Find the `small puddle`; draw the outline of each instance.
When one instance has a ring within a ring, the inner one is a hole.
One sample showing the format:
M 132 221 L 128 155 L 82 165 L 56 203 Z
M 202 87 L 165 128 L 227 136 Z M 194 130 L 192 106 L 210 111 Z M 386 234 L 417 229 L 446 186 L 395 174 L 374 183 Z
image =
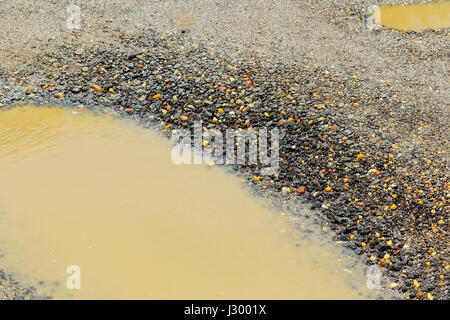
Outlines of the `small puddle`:
M 401 5 L 387 5 L 375 8 L 374 15 L 376 23 L 383 26 L 400 30 L 419 31 L 430 29 L 436 30 L 450 27 L 450 1 L 439 1 L 437 2 L 433 2 L 417 4 Z
M 266 207 L 243 187 L 238 178 L 217 167 L 172 164 L 170 156 L 171 146 L 168 140 L 138 126 L 133 122 L 91 112 L 73 114 L 69 108 L 51 107 L 18 106 L 0 111 L 0 249 L 5 255 L 0 260 L 1 267 L 20 276 L 21 281 L 42 282 L 37 286 L 41 292 L 57 298 L 212 299 L 224 298 L 243 299 L 348 299 L 368 297 L 364 274 L 346 270 L 345 257 L 340 256 L 334 244 L 319 241 L 317 235 L 311 234 L 307 243 L 296 246 L 296 235 L 280 213 Z M 80 266 L 81 289 L 69 290 L 66 285 L 69 275 L 66 271 L 70 265 Z

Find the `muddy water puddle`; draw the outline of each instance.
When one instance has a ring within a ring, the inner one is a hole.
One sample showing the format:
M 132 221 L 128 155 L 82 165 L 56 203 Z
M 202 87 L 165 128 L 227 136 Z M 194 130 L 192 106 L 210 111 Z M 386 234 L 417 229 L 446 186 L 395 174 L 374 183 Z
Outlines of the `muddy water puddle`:
M 215 299 L 219 298 L 286 299 L 336 298 L 341 299 L 364 298 L 367 294 L 364 274 L 346 270 L 345 258 L 339 255 L 334 244 L 325 244 L 312 234 L 307 245 L 296 246 L 295 232 L 280 213 L 251 196 L 235 176 L 225 173 L 221 168 L 198 165 L 174 165 L 170 159 L 171 146 L 168 140 L 131 122 L 89 112 L 74 115 L 69 108 L 21 106 L 0 111 L 0 250 L 5 254 L 0 260 L 1 267 L 15 273 L 24 281 L 41 284 L 37 286 L 42 293 L 58 298 Z M 80 289 L 68 289 L 66 280 L 73 275 L 80 275 L 70 284 L 80 283 Z
M 417 31 L 421 31 L 427 29 L 432 29 L 437 30 L 450 27 L 450 1 L 440 1 L 416 4 L 404 5 L 387 5 L 375 8 L 373 14 L 377 23 L 386 27 L 402 30 Z

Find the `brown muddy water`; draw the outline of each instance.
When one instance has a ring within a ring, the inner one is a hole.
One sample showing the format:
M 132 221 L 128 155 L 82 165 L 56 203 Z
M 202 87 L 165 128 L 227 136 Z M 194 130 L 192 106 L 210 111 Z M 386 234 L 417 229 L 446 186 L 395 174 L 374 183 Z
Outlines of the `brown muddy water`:
M 364 273 L 346 269 L 346 257 L 339 255 L 334 244 L 322 241 L 313 232 L 307 244 L 297 246 L 293 224 L 286 222 L 288 216 L 266 206 L 247 191 L 237 177 L 218 168 L 199 165 L 174 165 L 170 159 L 171 147 L 169 141 L 150 130 L 141 128 L 133 122 L 91 112 L 73 114 L 70 108 L 54 107 L 19 106 L 0 110 L 0 249 L 5 255 L 0 260 L 0 267 L 16 274 L 23 282 L 36 283 L 41 293 L 57 298 L 190 299 L 315 299 L 348 299 L 369 297 Z M 80 290 L 67 287 L 68 267 L 79 266 Z
M 375 9 L 374 14 L 376 23 L 387 27 L 401 30 L 420 31 L 427 29 L 432 29 L 437 30 L 450 27 L 450 1 L 437 1 L 428 3 L 404 5 L 385 5 Z

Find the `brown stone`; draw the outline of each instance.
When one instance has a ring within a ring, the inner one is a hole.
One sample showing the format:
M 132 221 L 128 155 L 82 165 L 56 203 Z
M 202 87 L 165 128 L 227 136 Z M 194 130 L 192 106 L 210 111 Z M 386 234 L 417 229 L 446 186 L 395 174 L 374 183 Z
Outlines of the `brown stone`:
M 306 191 L 306 187 L 302 186 L 298 188 L 297 187 L 296 191 L 298 194 L 302 194 L 306 193 L 307 189 Z

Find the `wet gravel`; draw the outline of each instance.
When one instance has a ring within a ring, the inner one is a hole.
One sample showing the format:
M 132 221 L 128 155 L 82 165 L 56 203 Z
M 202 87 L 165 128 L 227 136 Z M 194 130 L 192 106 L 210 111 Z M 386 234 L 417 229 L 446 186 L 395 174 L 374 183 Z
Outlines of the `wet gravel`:
M 318 222 L 334 235 L 334 239 L 357 254 L 369 265 L 379 265 L 389 280 L 387 284 L 404 299 L 448 299 L 448 221 L 450 189 L 448 163 L 448 86 L 439 72 L 426 72 L 424 63 L 416 70 L 406 60 L 427 60 L 431 66 L 448 66 L 447 31 L 417 33 L 380 30 L 373 33 L 370 41 L 390 37 L 389 67 L 396 64 L 403 70 L 381 71 L 376 59 L 373 69 L 365 68 L 364 51 L 348 54 L 342 52 L 340 57 L 308 56 L 292 59 L 290 50 L 282 50 L 277 54 L 277 46 L 268 47 L 265 39 L 260 40 L 265 46 L 244 46 L 238 42 L 217 41 L 216 34 L 200 36 L 189 22 L 179 28 L 165 32 L 157 24 L 126 32 L 103 26 L 72 32 L 54 40 L 48 38 L 49 48 L 40 48 L 30 62 L 0 66 L 0 103 L 4 106 L 16 103 L 55 103 L 73 106 L 81 104 L 94 109 L 109 109 L 157 128 L 168 135 L 175 128 L 192 128 L 195 120 L 202 120 L 204 127 L 223 131 L 227 129 L 278 128 L 282 132 L 280 144 L 280 173 L 278 177 L 262 177 L 257 166 L 235 166 L 260 193 L 300 201 L 320 213 Z M 311 19 L 328 19 L 343 36 L 363 31 L 365 2 L 349 5 L 342 1 L 325 1 L 319 5 L 304 6 L 302 12 L 314 14 Z M 90 32 L 95 35 L 93 41 L 85 41 Z M 410 42 L 420 43 L 413 50 Z M 417 79 L 409 77 L 421 72 Z
M 38 298 L 36 294 L 36 290 L 32 287 L 24 287 L 18 282 L 10 275 L 6 273 L 2 270 L 0 270 L 0 300 L 27 300 L 34 299 Z

